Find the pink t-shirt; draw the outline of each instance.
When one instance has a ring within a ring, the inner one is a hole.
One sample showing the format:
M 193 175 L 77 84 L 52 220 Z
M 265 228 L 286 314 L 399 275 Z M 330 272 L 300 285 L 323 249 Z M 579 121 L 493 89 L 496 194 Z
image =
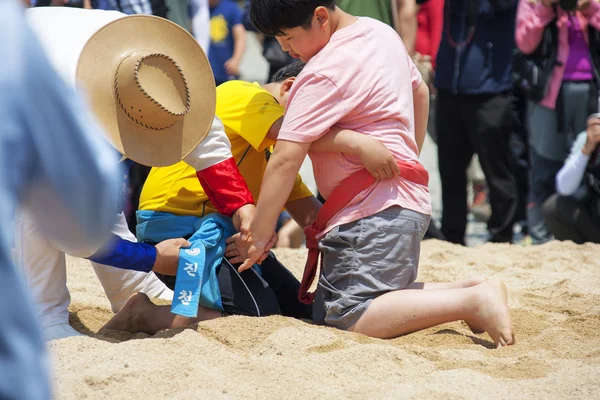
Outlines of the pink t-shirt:
M 414 121 L 413 90 L 421 84 L 422 79 L 396 32 L 385 24 L 370 18 L 359 18 L 357 22 L 334 33 L 326 46 L 310 60 L 292 87 L 283 124 L 278 139 L 299 142 L 312 142 L 323 136 L 334 125 L 364 133 L 383 142 L 398 160 L 418 163 L 418 148 L 415 140 Z M 351 222 L 377 213 L 391 206 L 396 205 L 425 214 L 432 214 L 428 187 L 398 177 L 393 179 L 379 181 L 354 199 L 349 205 L 331 220 L 325 232 L 339 225 Z M 325 199 L 345 178 L 363 167 L 358 157 L 337 153 L 312 152 L 308 153 L 312 161 L 317 185 Z

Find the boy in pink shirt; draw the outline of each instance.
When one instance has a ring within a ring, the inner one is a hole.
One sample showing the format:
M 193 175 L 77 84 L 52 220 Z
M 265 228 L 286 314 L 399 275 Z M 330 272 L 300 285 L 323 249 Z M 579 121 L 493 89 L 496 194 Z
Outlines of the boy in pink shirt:
M 501 281 L 477 278 L 455 283 L 424 284 L 415 282 L 421 241 L 429 223 L 431 211 L 426 172 L 419 162 L 418 157 L 425 136 L 428 111 L 428 90 L 397 34 L 388 26 L 372 19 L 354 17 L 337 8 L 334 0 L 253 0 L 250 9 L 251 18 L 256 27 L 265 34 L 275 36 L 285 52 L 308 63 L 297 79 L 290 95 L 278 143 L 267 168 L 250 234 L 246 241 L 235 242 L 240 254 L 249 256 L 239 269 L 247 269 L 264 256 L 273 233 L 278 213 L 282 209 L 304 157 L 309 152 L 320 193 L 328 200 L 308 235 L 307 247 L 317 249 L 310 236 L 315 235 L 324 259 L 313 309 L 315 321 L 376 337 L 389 338 L 454 320 L 465 319 L 475 331 L 487 331 L 498 346 L 512 344 L 514 339 L 505 286 Z M 327 133 L 333 125 L 368 135 L 382 142 L 393 154 L 400 167 L 400 177 L 369 181 L 359 159 L 342 153 L 309 151 L 312 143 Z

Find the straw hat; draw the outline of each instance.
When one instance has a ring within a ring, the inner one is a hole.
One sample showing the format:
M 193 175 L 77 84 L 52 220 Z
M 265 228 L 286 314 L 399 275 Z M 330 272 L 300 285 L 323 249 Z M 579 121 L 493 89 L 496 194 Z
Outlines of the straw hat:
M 208 134 L 215 114 L 216 94 L 214 78 L 207 58 L 195 39 L 181 27 L 167 20 L 155 16 L 135 15 L 121 18 L 109 23 L 101 28 L 88 40 L 81 53 L 77 67 L 77 82 L 89 95 L 91 106 L 114 147 L 127 157 L 141 164 L 152 166 L 170 165 L 180 161 L 192 151 Z

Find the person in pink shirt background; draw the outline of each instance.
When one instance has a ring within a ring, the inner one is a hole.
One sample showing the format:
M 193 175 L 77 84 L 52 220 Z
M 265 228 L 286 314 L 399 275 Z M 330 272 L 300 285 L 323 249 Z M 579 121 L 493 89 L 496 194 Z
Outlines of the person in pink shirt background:
M 339 194 L 350 191 L 357 193 L 345 207 L 340 204 L 332 205 L 340 211 L 323 224 L 324 229 L 317 236 L 323 260 L 313 311 L 316 322 L 381 338 L 390 338 L 454 320 L 465 319 L 476 333 L 487 331 L 498 346 L 514 344 L 514 334 L 506 297 L 506 288 L 501 281 L 475 278 L 453 283 L 416 283 L 421 240 L 429 223 L 431 211 L 426 174 L 418 159 L 426 130 L 429 92 L 398 35 L 388 26 L 372 19 L 354 17 L 337 8 L 334 0 L 253 0 L 249 13 L 254 24 L 262 33 L 276 37 L 283 50 L 308 63 L 292 89 L 278 143 L 267 167 L 249 237 L 235 242 L 240 255 L 249 255 L 239 270 L 248 268 L 263 257 L 273 233 L 278 215 L 306 153 L 311 157 L 319 190 L 326 198 L 337 199 Z M 363 168 L 359 160 L 343 154 L 309 152 L 311 143 L 327 133 L 335 125 L 343 129 L 352 129 L 380 140 L 392 152 L 400 167 L 400 176 L 376 181 L 365 190 L 359 191 L 352 180 Z
M 558 4 L 558 0 L 519 0 L 515 38 L 518 48 L 525 54 L 533 53 L 540 44 L 545 28 L 555 20 L 558 30 L 557 64 L 554 68 L 545 97 L 538 103 L 530 104 L 531 154 L 531 182 L 530 203 L 528 209 L 529 230 L 534 243 L 543 243 L 552 239 L 552 235 L 545 226 L 541 210 L 542 203 L 556 192 L 554 183 L 556 175 L 562 165 L 577 134 L 585 129 L 588 115 L 597 111 L 598 88 L 594 78 L 595 68 L 589 49 L 588 25 L 600 31 L 600 3 L 596 0 L 579 0 L 574 11 L 568 13 Z

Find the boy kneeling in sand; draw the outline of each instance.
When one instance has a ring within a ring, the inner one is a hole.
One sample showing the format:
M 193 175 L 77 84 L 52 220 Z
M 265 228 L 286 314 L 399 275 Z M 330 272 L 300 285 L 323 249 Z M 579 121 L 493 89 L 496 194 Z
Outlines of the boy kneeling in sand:
M 311 250 L 302 288 L 308 289 L 314 276 L 318 257 L 316 238 L 322 257 L 322 269 L 313 309 L 313 318 L 317 322 L 379 338 L 390 338 L 456 320 L 465 320 L 474 332 L 486 331 L 498 347 L 513 344 L 514 338 L 505 285 L 498 280 L 449 283 L 416 283 L 421 241 L 429 223 L 431 211 L 427 173 L 417 159 L 425 136 L 428 111 L 428 90 L 396 32 L 384 24 L 369 18 L 357 18 L 337 8 L 334 0 L 252 0 L 250 14 L 254 25 L 264 34 L 276 37 L 284 50 L 307 63 L 292 88 L 278 142 L 264 176 L 260 197 L 247 241 L 238 238 L 235 245 L 240 254 L 249 256 L 239 270 L 247 269 L 261 258 L 272 235 L 279 211 L 285 202 L 301 164 L 309 149 L 319 190 L 327 200 L 314 224 L 307 231 L 307 245 Z M 400 168 L 400 177 L 375 181 L 367 175 L 357 157 L 315 151 L 311 144 L 327 133 L 334 126 L 354 130 L 379 140 L 392 152 Z M 308 303 L 314 297 L 305 293 L 300 296 Z
M 223 131 L 231 145 L 231 151 L 237 168 L 247 184 L 253 198 L 258 197 L 271 146 L 275 144 L 279 133 L 289 92 L 297 75 L 302 71 L 305 64 L 298 62 L 282 68 L 273 76 L 273 82 L 262 86 L 251 82 L 231 81 L 220 85 L 216 91 L 216 114 L 222 122 Z M 190 237 L 196 228 L 186 232 L 181 230 L 189 225 L 190 218 L 199 220 L 213 216 L 227 208 L 227 199 L 223 199 L 216 193 L 209 195 L 215 187 L 223 191 L 234 192 L 240 189 L 234 185 L 226 187 L 231 178 L 226 172 L 209 181 L 199 182 L 196 170 L 183 161 L 173 165 L 152 168 L 141 194 L 138 214 L 137 238 L 142 242 L 155 243 L 169 236 L 156 239 L 152 234 L 165 235 L 171 234 L 162 221 L 164 217 L 176 222 L 178 235 Z M 264 261 L 260 279 L 251 269 L 239 274 L 228 261 L 222 261 L 215 275 L 218 281 L 221 304 L 226 314 L 259 315 L 279 314 L 297 318 L 311 319 L 312 309 L 298 300 L 299 281 L 271 255 Z M 221 312 L 214 307 L 199 307 L 196 319 L 173 314 L 170 306 L 155 306 L 145 294 L 139 293 L 131 298 L 123 308 L 104 328 L 134 332 L 156 333 L 159 329 L 184 327 L 196 322 L 222 316 Z M 361 157 L 365 166 L 377 176 L 390 177 L 399 172 L 391 154 L 381 143 L 367 136 L 349 130 L 337 135 L 333 130 L 316 145 L 329 150 L 344 151 Z M 285 208 L 301 226 L 309 226 L 319 212 L 320 203 L 297 176 L 290 193 L 285 202 Z M 158 276 L 171 289 L 175 289 L 178 262 L 163 268 Z M 234 250 L 224 256 L 235 256 Z M 231 262 L 242 262 L 234 257 Z

